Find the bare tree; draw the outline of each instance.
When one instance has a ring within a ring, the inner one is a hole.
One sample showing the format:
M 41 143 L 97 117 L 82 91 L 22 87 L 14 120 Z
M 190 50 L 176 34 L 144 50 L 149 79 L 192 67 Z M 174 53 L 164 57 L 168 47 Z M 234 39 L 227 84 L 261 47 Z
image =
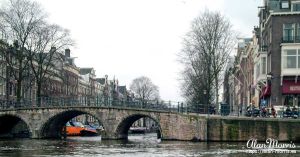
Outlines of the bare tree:
M 43 83 L 53 76 L 58 77 L 61 73 L 58 68 L 58 65 L 62 64 L 63 57 L 60 53 L 65 48 L 74 44 L 71 38 L 68 30 L 64 29 L 57 25 L 49 24 L 46 20 L 47 16 L 38 3 L 27 0 L 10 0 L 7 6 L 0 9 L 0 26 L 1 36 L 5 42 L 15 42 L 11 50 L 5 55 L 6 61 L 9 66 L 10 72 L 14 74 L 14 78 L 17 83 L 17 93 L 16 93 L 18 101 L 21 97 L 21 91 L 25 77 L 28 77 L 29 72 L 34 77 L 29 76 L 31 78 L 30 82 L 34 80 L 37 86 L 36 95 L 39 99 L 41 95 L 41 91 Z
M 205 103 L 210 104 L 214 99 L 216 104 L 218 103 L 218 96 L 220 84 L 220 79 L 222 76 L 223 71 L 236 40 L 235 34 L 229 21 L 223 16 L 218 12 L 211 12 L 207 10 L 203 13 L 192 22 L 191 31 L 187 33 L 183 41 L 183 47 L 182 51 L 179 56 L 179 60 L 185 67 L 182 73 L 182 87 L 183 95 L 190 101 L 194 103 Z
M 13 49 L 12 48 L 10 44 L 9 46 L 5 41 L 1 40 L 0 41 L 0 70 L 1 68 L 0 75 L 1 73 L 0 78 L 0 83 L 1 85 L 6 87 L 5 92 L 8 93 L 9 93 L 9 87 L 7 83 L 8 81 L 9 83 L 9 77 L 7 77 L 8 75 L 8 70 L 7 66 L 8 67 L 6 63 L 8 58 L 6 56 L 9 51 Z M 9 94 L 5 94 L 5 99 L 9 100 Z
M 136 96 L 136 98 L 139 98 L 142 102 L 144 105 L 147 101 L 152 100 L 159 100 L 159 90 L 157 86 L 153 84 L 150 78 L 143 76 L 142 76 L 133 80 L 130 86 L 130 90 L 132 90 Z
M 45 23 L 34 29 L 34 32 L 30 36 L 26 43 L 28 51 L 28 59 L 30 62 L 30 66 L 36 82 L 37 88 L 36 94 L 37 98 L 41 98 L 41 93 L 42 85 L 49 79 L 56 77 L 58 78 L 62 76 L 61 70 L 63 62 L 63 56 L 61 53 L 66 48 L 75 44 L 71 38 L 68 30 L 64 29 L 57 25 L 52 25 Z
M 6 65 L 7 63 L 10 68 L 10 72 L 9 73 L 13 76 L 16 81 L 16 94 L 18 102 L 21 98 L 21 93 L 22 85 L 23 81 L 27 74 L 29 63 L 27 59 L 27 50 L 26 43 L 36 27 L 43 23 L 44 19 L 46 18 L 46 14 L 42 10 L 39 4 L 26 0 L 10 0 L 7 5 L 3 5 L 3 8 L 0 9 L 0 21 L 1 21 L 0 25 L 1 37 L 5 42 L 12 43 L 14 42 L 13 50 L 9 52 L 13 52 L 13 56 L 12 58 L 11 53 L 7 53 L 3 55 L 6 61 Z

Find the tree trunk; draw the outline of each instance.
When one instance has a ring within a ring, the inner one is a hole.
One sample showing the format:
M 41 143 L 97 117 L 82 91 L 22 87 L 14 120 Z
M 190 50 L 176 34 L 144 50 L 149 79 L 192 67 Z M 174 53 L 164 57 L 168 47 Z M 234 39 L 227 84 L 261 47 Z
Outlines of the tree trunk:
M 215 90 L 216 94 L 216 101 L 215 104 L 216 102 L 215 107 L 218 107 L 219 100 L 219 96 L 218 93 L 219 87 L 218 76 L 215 77 L 215 81 L 216 89 L 215 87 L 216 92 Z
M 39 106 L 40 108 L 41 104 L 41 82 L 39 81 L 37 81 L 37 90 L 36 94 L 37 98 L 37 106 Z
M 208 77 L 207 82 L 208 80 L 207 87 L 207 97 L 204 99 L 207 99 L 206 102 L 207 113 L 209 114 L 209 110 L 211 94 L 212 84 L 211 69 L 211 58 L 210 56 L 206 57 L 208 58 L 207 73 Z
M 6 66 L 6 100 L 8 101 L 9 100 L 10 90 L 9 85 L 10 87 L 9 81 L 10 81 L 9 77 L 10 79 L 10 70 L 9 66 Z
M 16 91 L 17 97 L 17 105 L 20 105 L 21 97 L 21 91 L 22 85 L 22 81 L 18 79 L 17 82 L 17 93 Z
M 19 67 L 17 82 L 17 87 L 16 91 L 17 90 L 16 92 L 17 100 L 18 105 L 21 99 L 21 95 L 22 81 L 23 78 L 22 73 L 22 67 L 23 69 L 22 64 L 22 60 L 19 60 L 19 64 L 18 69 Z

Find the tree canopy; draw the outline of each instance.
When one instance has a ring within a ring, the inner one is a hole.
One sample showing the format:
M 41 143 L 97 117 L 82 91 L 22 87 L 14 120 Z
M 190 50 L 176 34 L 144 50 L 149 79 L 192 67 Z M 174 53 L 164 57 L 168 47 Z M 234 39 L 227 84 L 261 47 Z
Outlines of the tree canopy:
M 180 62 L 184 65 L 184 69 L 181 73 L 182 82 L 181 87 L 182 93 L 188 102 L 193 103 L 200 103 L 204 104 L 206 103 L 210 104 L 214 99 L 217 104 L 218 102 L 218 98 L 219 86 L 221 85 L 220 81 L 224 70 L 224 68 L 227 63 L 230 53 L 234 46 L 236 39 L 235 34 L 232 28 L 230 21 L 218 12 L 212 12 L 207 10 L 194 19 L 191 25 L 191 29 L 186 35 L 183 39 L 183 47 L 179 57 Z
M 141 100 L 143 102 L 154 100 L 159 100 L 159 91 L 158 86 L 152 83 L 151 79 L 145 76 L 141 76 L 133 80 L 130 86 L 130 90 L 132 90 L 137 98 Z

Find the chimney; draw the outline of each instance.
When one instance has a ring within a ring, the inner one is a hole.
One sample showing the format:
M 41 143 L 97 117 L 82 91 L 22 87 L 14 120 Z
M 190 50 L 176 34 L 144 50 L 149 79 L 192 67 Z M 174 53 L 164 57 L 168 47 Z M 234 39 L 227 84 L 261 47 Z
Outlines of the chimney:
M 65 49 L 65 57 L 70 57 L 70 49 Z

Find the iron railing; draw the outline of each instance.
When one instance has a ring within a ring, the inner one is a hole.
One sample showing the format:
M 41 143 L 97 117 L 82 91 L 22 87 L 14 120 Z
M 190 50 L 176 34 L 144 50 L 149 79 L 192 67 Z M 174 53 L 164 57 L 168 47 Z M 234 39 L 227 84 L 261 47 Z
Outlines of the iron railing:
M 107 99 L 95 97 L 91 98 L 86 97 L 70 98 L 56 98 L 42 97 L 35 100 L 26 99 L 22 99 L 18 101 L 14 100 L 0 100 L 0 110 L 26 109 L 35 108 L 55 108 L 59 107 L 63 108 L 74 107 L 113 107 L 122 108 L 135 109 L 152 110 L 172 112 L 183 113 L 193 113 L 206 114 L 208 110 L 207 105 L 202 104 L 196 105 L 186 104 L 178 102 L 170 102 L 160 103 L 156 101 L 147 101 L 135 100 L 127 101 Z M 212 113 L 214 112 L 209 111 Z
M 106 107 L 113 108 L 130 109 L 134 109 L 156 111 L 172 112 L 186 114 L 192 113 L 197 114 L 204 114 L 209 115 L 206 113 L 214 114 L 218 114 L 224 116 L 231 115 L 229 106 L 221 106 L 219 111 L 211 106 L 204 104 L 189 104 L 177 102 L 171 102 L 171 101 L 163 103 L 156 101 L 146 101 L 136 100 L 126 101 L 109 99 L 95 97 L 92 98 L 88 97 L 66 98 L 56 98 L 42 97 L 35 100 L 23 99 L 18 100 L 20 101 L 12 100 L 6 100 L 0 99 L 0 111 L 14 110 L 23 109 L 46 108 L 61 108 L 84 107 Z M 289 117 L 294 119 L 297 114 L 296 118 L 300 117 L 300 110 L 297 108 L 297 113 L 293 111 L 292 117 L 283 110 L 277 110 L 277 117 L 284 118 Z M 260 111 L 259 115 L 254 116 L 252 115 L 240 115 L 238 116 L 260 117 L 264 117 Z M 267 117 L 272 117 L 271 112 L 268 112 Z

